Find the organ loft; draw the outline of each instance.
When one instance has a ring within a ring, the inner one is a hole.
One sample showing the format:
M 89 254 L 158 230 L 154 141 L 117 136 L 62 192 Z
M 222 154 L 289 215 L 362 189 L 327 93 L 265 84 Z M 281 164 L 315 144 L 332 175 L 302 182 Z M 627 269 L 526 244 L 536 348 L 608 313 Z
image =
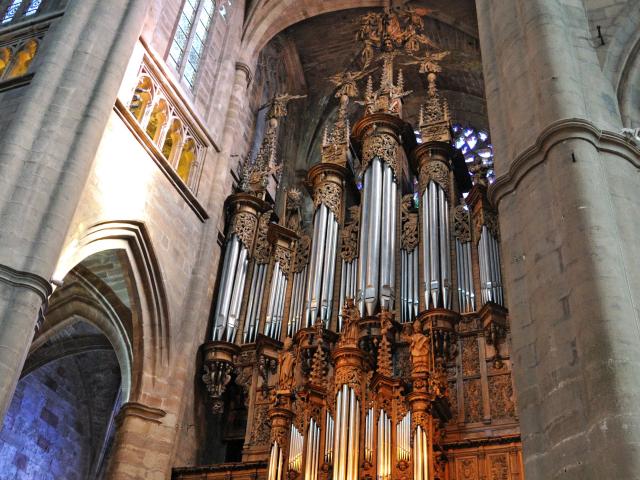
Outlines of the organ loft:
M 287 107 L 300 97 L 278 93 L 269 104 L 264 137 L 255 159 L 246 162 L 238 190 L 227 198 L 228 223 L 210 341 L 202 346 L 204 379 L 213 415 L 221 421 L 242 415 L 241 429 L 227 424 L 220 433 L 222 441 L 234 440 L 248 473 L 254 470 L 266 480 L 461 479 L 480 471 L 491 479 L 523 479 L 520 436 L 510 369 L 509 322 L 501 271 L 500 236 L 496 211 L 486 194 L 493 177 L 493 152 L 486 132 L 453 123 L 448 103 L 438 90 L 438 78 L 448 51 L 436 50 L 423 21 L 414 10 L 386 10 L 360 16 L 357 40 L 363 44 L 357 70 L 333 73 L 335 120 L 323 130 L 318 162 L 307 169 L 303 190 L 270 185 L 277 184 L 283 159 L 276 146 L 280 130 L 301 127 L 287 122 Z M 414 125 L 406 121 L 405 97 L 421 97 Z M 422 77 L 424 91 L 409 91 L 404 82 L 409 76 Z M 301 213 L 307 197 L 311 215 Z M 211 478 L 225 474 L 223 465 Z
M 640 0 L 0 0 L 0 480 L 632 480 L 640 477 L 640 200 Z

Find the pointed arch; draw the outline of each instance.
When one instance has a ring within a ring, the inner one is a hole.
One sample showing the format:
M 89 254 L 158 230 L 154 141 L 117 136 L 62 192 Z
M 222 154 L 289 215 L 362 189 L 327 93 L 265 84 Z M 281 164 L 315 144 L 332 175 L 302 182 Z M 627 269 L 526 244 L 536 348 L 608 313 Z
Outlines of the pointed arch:
M 125 254 L 135 289 L 131 294 L 131 308 L 135 363 L 133 384 L 140 387 L 135 389 L 140 392 L 146 391 L 154 386 L 145 384 L 153 380 L 160 369 L 168 368 L 171 355 L 169 337 L 169 314 L 165 287 L 162 273 L 149 236 L 142 222 L 102 222 L 88 228 L 80 238 L 73 241 L 63 251 L 52 280 L 59 285 L 73 268 L 92 255 L 107 250 L 119 250 Z

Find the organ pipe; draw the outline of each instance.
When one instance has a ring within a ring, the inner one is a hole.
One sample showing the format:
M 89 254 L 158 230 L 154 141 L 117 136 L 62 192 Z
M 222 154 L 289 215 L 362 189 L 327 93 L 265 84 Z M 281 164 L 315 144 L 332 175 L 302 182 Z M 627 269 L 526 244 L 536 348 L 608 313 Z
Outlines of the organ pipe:
M 291 297 L 291 301 L 287 331 L 287 335 L 291 337 L 302 327 L 302 319 L 304 311 L 304 296 L 306 276 L 308 267 L 306 265 L 301 271 L 294 274 L 293 287 Z
M 429 439 L 428 432 L 423 429 L 419 424 L 415 429 L 414 444 L 414 480 L 430 480 L 429 444 Z
M 358 304 L 362 315 L 373 315 L 379 306 L 388 309 L 393 309 L 395 294 L 395 258 L 397 203 L 397 181 L 393 170 L 389 164 L 380 157 L 374 156 L 365 172 L 362 199 L 360 230 L 360 260 L 358 268 Z
M 255 342 L 258 330 L 259 318 L 262 306 L 266 276 L 267 264 L 256 264 L 254 268 L 249 294 L 249 301 L 247 311 L 243 336 L 243 342 L 248 343 Z
M 309 423 L 307 439 L 307 446 L 305 456 L 305 480 L 317 480 L 318 474 L 318 464 L 320 449 L 320 427 L 312 417 Z
M 334 435 L 334 419 L 328 412 L 326 416 L 325 431 L 324 458 L 324 463 L 331 465 L 333 462 Z
M 411 446 L 411 414 L 409 411 L 396 426 L 397 459 L 398 462 L 409 462 L 410 458 Z
M 423 247 L 424 265 L 423 270 L 424 280 L 424 297 L 425 305 L 429 308 L 451 308 L 451 296 L 450 292 L 451 284 L 450 244 L 449 231 L 449 207 L 445 192 L 441 186 L 434 181 L 430 181 L 423 193 L 422 221 L 423 231 Z
M 274 268 L 272 276 L 270 293 L 269 297 L 264 334 L 272 338 L 276 339 L 280 338 L 284 308 L 284 303 L 288 281 L 284 272 L 281 267 L 280 262 L 276 262 Z
M 289 448 L 289 456 L 288 465 L 289 471 L 300 473 L 302 470 L 302 465 L 303 447 L 304 439 L 301 433 L 295 426 L 291 426 L 291 430 Z
M 214 316 L 215 320 L 213 335 L 213 340 L 233 342 L 238 325 L 242 298 L 244 292 L 248 261 L 248 250 L 234 233 L 226 247 L 223 268 L 218 297 Z
M 340 291 L 340 305 L 343 306 L 347 298 L 356 299 L 356 293 L 357 275 L 358 267 L 358 259 L 354 258 L 352 261 L 348 262 L 343 259 L 342 261 Z M 342 331 L 343 320 L 341 308 L 338 313 L 338 331 Z
M 306 284 L 304 323 L 306 327 L 312 327 L 319 319 L 328 329 L 333 311 L 333 298 L 335 274 L 341 213 L 343 182 L 347 172 L 345 167 L 322 161 L 310 169 L 308 176 L 309 182 L 313 187 L 313 197 L 315 209 L 314 216 L 314 226 L 309 264 L 309 273 Z
M 270 452 L 267 480 L 283 480 L 283 451 L 281 447 L 277 442 L 273 442 Z
M 336 395 L 336 406 L 337 410 L 335 426 L 334 452 L 335 452 L 333 468 L 334 474 L 336 479 L 345 480 L 358 480 L 359 440 L 360 414 L 359 402 L 353 389 L 347 385 L 343 385 Z
M 377 454 L 377 480 L 389 480 L 391 477 L 392 461 L 391 454 L 392 450 L 391 425 L 392 427 L 391 420 L 384 410 L 380 410 L 378 420 L 378 431 Z
M 461 313 L 467 313 L 475 311 L 475 295 L 472 269 L 471 248 L 471 241 L 462 243 L 459 239 L 456 239 L 457 277 L 458 275 L 458 300 Z
M 374 443 L 374 411 L 373 407 L 367 409 L 365 424 L 365 461 L 372 465 L 373 462 L 373 455 L 375 450 Z
M 502 305 L 504 301 L 503 296 L 500 267 L 499 248 L 497 240 L 491 233 L 485 224 L 483 225 L 478 246 L 478 252 L 480 268 L 481 296 L 483 305 L 489 301 Z

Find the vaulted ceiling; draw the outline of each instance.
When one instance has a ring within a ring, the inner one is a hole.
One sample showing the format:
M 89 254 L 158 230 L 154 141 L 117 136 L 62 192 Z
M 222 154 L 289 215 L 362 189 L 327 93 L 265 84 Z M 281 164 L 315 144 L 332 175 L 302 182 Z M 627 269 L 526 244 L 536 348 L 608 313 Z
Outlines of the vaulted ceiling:
M 276 90 L 308 95 L 306 99 L 291 105 L 289 116 L 283 126 L 282 151 L 288 165 L 294 164 L 300 174 L 318 160 L 319 144 L 325 125 L 332 122 L 337 103 L 334 97 L 335 87 L 328 79 L 334 74 L 348 70 L 358 70 L 362 45 L 356 38 L 361 16 L 377 7 L 343 9 L 315 16 L 291 25 L 273 37 L 264 50 L 258 67 L 266 71 L 275 71 L 274 65 L 280 62 L 281 76 L 280 85 L 271 87 Z M 437 49 L 451 52 L 442 62 L 443 71 L 438 78 L 439 88 L 450 103 L 453 120 L 483 128 L 487 127 L 483 80 L 474 0 L 414 0 L 406 3 L 426 14 L 424 34 L 438 47 Z M 405 101 L 405 120 L 415 125 L 420 105 L 425 99 L 427 78 L 418 72 L 417 65 L 406 65 L 410 60 L 399 58 L 395 67 L 404 69 L 406 88 L 414 92 Z M 261 9 L 269 7 L 269 0 L 257 0 L 252 3 L 247 21 L 257 25 L 257 16 Z M 300 2 L 302 10 L 296 15 L 306 15 L 320 3 L 337 3 L 332 0 L 321 2 Z M 351 104 L 350 116 L 354 122 L 361 114 L 361 107 Z M 344 7 L 352 4 L 363 5 L 362 1 L 343 1 L 339 3 Z M 379 81 L 379 72 L 373 72 L 374 81 Z M 361 92 L 367 82 L 364 78 L 360 82 Z M 368 2 L 379 5 L 384 2 Z M 276 5 L 271 2 L 271 10 Z

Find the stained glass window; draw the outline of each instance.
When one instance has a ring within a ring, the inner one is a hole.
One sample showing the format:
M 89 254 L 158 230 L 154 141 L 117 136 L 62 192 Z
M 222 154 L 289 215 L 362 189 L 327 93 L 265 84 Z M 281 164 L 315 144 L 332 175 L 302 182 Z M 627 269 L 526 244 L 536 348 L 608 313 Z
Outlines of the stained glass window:
M 5 24 L 11 22 L 14 18 L 19 10 L 23 0 L 13 0 L 5 12 L 2 18 L 1 24 Z
M 24 14 L 24 16 L 30 16 L 36 14 L 42 2 L 42 0 L 32 0 L 26 10 Z
M 169 61 L 189 86 L 193 90 L 210 27 L 216 10 L 214 0 L 185 0 L 184 6 L 179 19 L 175 34 L 169 54 Z
M 491 144 L 489 135 L 486 131 L 478 130 L 471 126 L 464 126 L 457 124 L 452 127 L 454 147 L 461 152 L 470 171 L 477 171 L 481 170 L 491 184 L 495 179 L 495 175 L 493 167 L 494 163 L 493 148 Z

